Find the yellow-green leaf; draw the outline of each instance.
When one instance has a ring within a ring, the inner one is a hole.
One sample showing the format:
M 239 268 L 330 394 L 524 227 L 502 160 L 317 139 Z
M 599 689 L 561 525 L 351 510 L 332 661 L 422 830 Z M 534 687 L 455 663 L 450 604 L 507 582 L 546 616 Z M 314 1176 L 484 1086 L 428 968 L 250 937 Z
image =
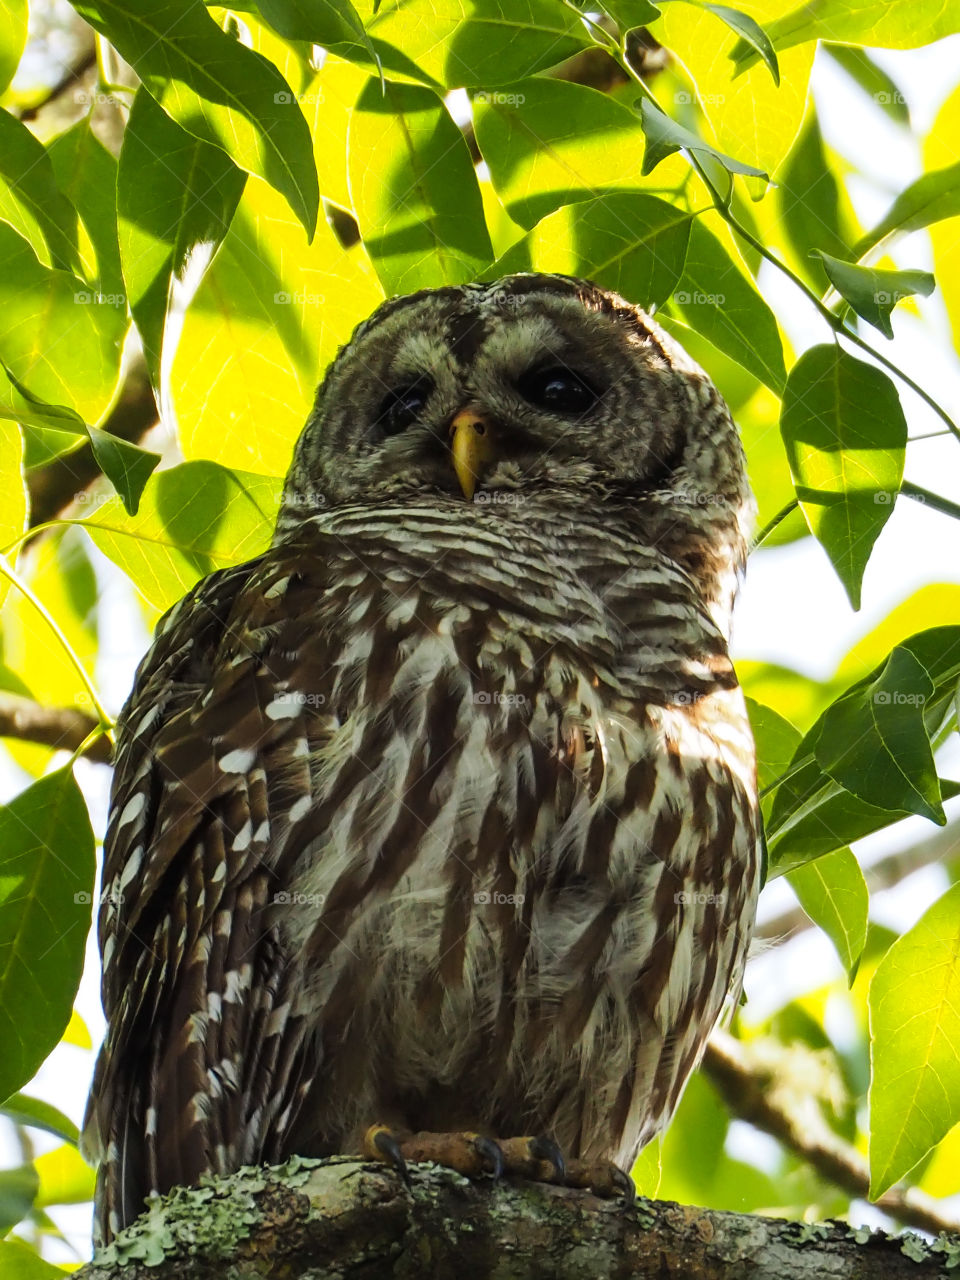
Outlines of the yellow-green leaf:
M 891 947 L 879 965 L 869 988 L 872 1075 L 869 1094 L 871 1198 L 875 1199 L 906 1174 L 960 1119 L 960 885 L 954 885 Z

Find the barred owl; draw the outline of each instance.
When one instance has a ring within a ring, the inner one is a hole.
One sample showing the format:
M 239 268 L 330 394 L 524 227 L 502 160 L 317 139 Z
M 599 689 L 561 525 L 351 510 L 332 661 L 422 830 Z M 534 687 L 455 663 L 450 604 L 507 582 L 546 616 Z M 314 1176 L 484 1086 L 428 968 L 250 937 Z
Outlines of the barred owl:
M 142 1211 L 146 1195 L 252 1163 L 364 1150 L 397 1163 L 449 1148 L 452 1157 L 600 1186 L 603 1167 L 628 1170 L 639 1149 L 666 1124 L 727 998 L 738 993 L 758 894 L 760 836 L 752 739 L 727 643 L 751 506 L 739 437 L 711 381 L 648 316 L 616 295 L 573 277 L 533 274 L 393 298 L 360 325 L 327 374 L 295 451 L 271 548 L 254 560 L 209 575 L 163 618 L 120 721 L 99 927 L 107 1030 L 87 1114 L 86 1147 L 101 1158 L 97 1210 L 100 1238 L 109 1238 Z

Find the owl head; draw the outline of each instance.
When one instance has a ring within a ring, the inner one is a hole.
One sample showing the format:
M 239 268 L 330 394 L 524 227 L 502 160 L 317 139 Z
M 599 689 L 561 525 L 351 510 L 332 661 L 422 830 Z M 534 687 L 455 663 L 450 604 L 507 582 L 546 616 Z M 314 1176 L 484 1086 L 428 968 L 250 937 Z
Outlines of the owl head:
M 516 274 L 488 283 L 431 289 L 388 300 L 357 328 L 322 381 L 287 478 L 277 538 L 311 518 L 346 505 L 427 501 L 452 504 L 475 518 L 586 518 L 632 522 L 670 555 L 682 544 L 696 558 L 696 544 L 716 548 L 719 539 L 739 561 L 751 503 L 738 434 L 714 385 L 678 345 L 638 307 L 590 282 L 562 275 Z M 508 506 L 489 502 L 498 490 L 514 490 L 524 499 Z

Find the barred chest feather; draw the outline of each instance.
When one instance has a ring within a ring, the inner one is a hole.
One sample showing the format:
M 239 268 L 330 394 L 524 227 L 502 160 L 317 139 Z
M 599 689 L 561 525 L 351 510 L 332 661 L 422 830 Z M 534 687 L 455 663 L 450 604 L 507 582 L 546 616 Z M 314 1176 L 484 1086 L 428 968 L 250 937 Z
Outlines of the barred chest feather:
M 268 750 L 267 771 L 288 770 L 292 788 L 280 890 L 272 907 L 281 939 L 303 967 L 293 1013 L 311 1025 L 324 1101 L 318 1116 L 306 1089 L 300 1124 L 318 1151 L 352 1147 L 372 1116 L 415 1127 L 553 1132 L 569 1153 L 631 1161 L 639 1145 L 667 1121 L 728 991 L 739 984 L 757 893 L 757 829 L 752 748 L 743 705 L 720 633 L 683 575 L 650 552 L 602 531 L 491 518 L 457 523 L 407 509 L 395 524 L 389 512 L 341 514 L 315 532 L 329 587 L 318 595 L 307 559 L 268 558 L 255 589 L 266 609 L 237 634 L 238 653 L 258 652 L 272 674 L 267 717 L 295 728 Z M 279 649 L 270 601 L 301 623 Z M 294 652 L 295 669 L 285 676 L 283 654 Z

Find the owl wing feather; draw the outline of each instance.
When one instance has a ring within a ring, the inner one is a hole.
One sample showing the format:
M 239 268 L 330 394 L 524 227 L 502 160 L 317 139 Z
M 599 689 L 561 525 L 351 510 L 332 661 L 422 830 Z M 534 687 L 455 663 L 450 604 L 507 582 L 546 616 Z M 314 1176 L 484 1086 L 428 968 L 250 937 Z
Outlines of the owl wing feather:
M 277 1157 L 305 1084 L 311 1078 L 295 996 L 296 972 L 286 963 L 269 909 L 281 877 L 286 839 L 298 816 L 297 799 L 310 794 L 309 752 L 322 743 L 324 718 L 283 690 L 294 655 L 302 644 L 303 616 L 280 611 L 286 572 L 274 556 L 210 575 L 163 618 L 118 725 L 118 750 L 105 855 L 99 934 L 105 960 L 102 997 L 109 1030 L 97 1067 L 83 1138 L 88 1152 L 101 1158 L 97 1210 L 100 1233 L 107 1238 L 139 1213 L 150 1191 L 193 1182 L 203 1173 Z

